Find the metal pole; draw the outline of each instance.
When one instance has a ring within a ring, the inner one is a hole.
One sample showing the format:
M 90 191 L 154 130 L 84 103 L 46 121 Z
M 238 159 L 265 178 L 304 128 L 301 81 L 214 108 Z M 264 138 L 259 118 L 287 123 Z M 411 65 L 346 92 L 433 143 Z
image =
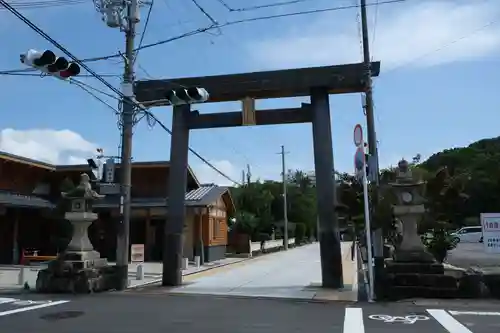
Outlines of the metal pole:
M 373 302 L 374 298 L 374 280 L 373 261 L 372 244 L 371 233 L 370 216 L 370 212 L 368 192 L 367 178 L 366 169 L 366 160 L 365 164 L 362 169 L 362 180 L 363 188 L 364 204 L 365 226 L 367 249 L 368 258 L 367 259 L 369 280 L 369 287 L 368 300 Z
M 376 211 L 379 199 L 378 195 L 379 179 L 379 164 L 377 144 L 373 105 L 373 97 L 371 73 L 371 65 L 368 30 L 366 3 L 366 0 L 361 0 L 361 17 L 362 33 L 363 55 L 364 63 L 366 67 L 365 76 L 366 91 L 365 92 L 365 106 L 367 125 L 368 147 L 370 156 L 375 159 L 375 170 L 371 171 L 374 175 L 376 189 L 372 193 L 372 209 Z M 383 268 L 384 263 L 383 252 L 383 239 L 382 228 L 375 229 L 374 238 L 375 270 L 379 273 Z
M 122 219 L 118 229 L 117 238 L 117 267 L 119 276 L 117 289 L 122 290 L 127 288 L 128 284 L 129 243 L 130 234 L 131 188 L 131 173 L 132 143 L 134 114 L 133 93 L 134 69 L 134 46 L 137 4 L 137 0 L 132 0 L 127 9 L 127 20 L 125 58 L 125 65 L 122 90 L 123 95 L 122 108 L 121 167 L 121 217 Z
M 283 193 L 283 203 L 284 225 L 284 229 L 283 242 L 284 250 L 288 250 L 288 216 L 287 193 L 287 181 L 286 174 L 285 155 L 287 152 L 286 153 L 283 144 L 281 147 L 282 167 L 282 171 Z

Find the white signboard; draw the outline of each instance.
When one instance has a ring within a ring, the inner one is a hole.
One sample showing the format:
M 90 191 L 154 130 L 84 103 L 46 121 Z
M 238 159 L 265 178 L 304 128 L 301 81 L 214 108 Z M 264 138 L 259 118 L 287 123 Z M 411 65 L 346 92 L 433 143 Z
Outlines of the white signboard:
M 500 253 L 500 213 L 481 213 L 480 217 L 481 221 L 482 228 L 483 234 L 483 242 L 486 253 Z
M 131 262 L 144 262 L 145 257 L 144 244 L 132 244 L 131 247 Z

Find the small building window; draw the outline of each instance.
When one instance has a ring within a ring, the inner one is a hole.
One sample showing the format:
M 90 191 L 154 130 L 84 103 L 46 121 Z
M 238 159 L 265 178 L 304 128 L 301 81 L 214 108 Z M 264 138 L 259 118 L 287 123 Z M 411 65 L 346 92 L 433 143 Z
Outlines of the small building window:
M 219 221 L 215 219 L 211 219 L 211 222 L 213 230 L 213 238 L 217 238 L 219 233 Z

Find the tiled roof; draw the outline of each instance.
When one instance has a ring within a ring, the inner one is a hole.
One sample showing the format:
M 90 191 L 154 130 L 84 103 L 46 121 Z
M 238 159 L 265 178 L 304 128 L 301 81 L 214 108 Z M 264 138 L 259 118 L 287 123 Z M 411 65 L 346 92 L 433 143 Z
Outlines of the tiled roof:
M 219 186 L 212 184 L 207 185 L 203 185 L 199 188 L 189 191 L 185 196 L 185 202 L 186 206 L 196 207 L 197 206 L 207 206 L 213 203 L 228 190 L 228 188 Z M 154 198 L 133 198 L 131 205 L 133 207 L 164 207 L 168 205 L 168 199 L 159 197 Z M 106 208 L 117 207 L 119 203 L 118 197 L 107 197 L 102 200 L 94 204 L 93 207 L 98 208 Z
M 34 196 L 30 196 L 18 194 L 7 191 L 0 191 L 0 203 L 7 206 L 22 207 L 45 208 L 53 208 L 56 206 L 49 201 L 39 197 Z

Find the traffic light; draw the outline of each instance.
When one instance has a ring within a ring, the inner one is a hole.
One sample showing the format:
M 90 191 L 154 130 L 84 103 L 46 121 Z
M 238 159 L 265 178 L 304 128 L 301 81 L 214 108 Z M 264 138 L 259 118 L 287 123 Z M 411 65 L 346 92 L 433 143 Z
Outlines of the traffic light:
M 209 98 L 209 93 L 205 89 L 201 88 L 193 87 L 188 88 L 184 88 L 169 90 L 166 94 L 166 98 L 171 105 L 179 105 L 186 104 L 201 103 L 207 101 Z
M 62 57 L 57 57 L 52 51 L 48 50 L 41 52 L 33 49 L 29 49 L 25 54 L 20 54 L 20 59 L 23 64 L 33 67 L 43 72 L 51 75 L 61 79 L 67 79 L 74 76 L 78 75 L 80 73 L 80 69 L 79 65 L 73 62 L 69 62 L 66 58 Z

